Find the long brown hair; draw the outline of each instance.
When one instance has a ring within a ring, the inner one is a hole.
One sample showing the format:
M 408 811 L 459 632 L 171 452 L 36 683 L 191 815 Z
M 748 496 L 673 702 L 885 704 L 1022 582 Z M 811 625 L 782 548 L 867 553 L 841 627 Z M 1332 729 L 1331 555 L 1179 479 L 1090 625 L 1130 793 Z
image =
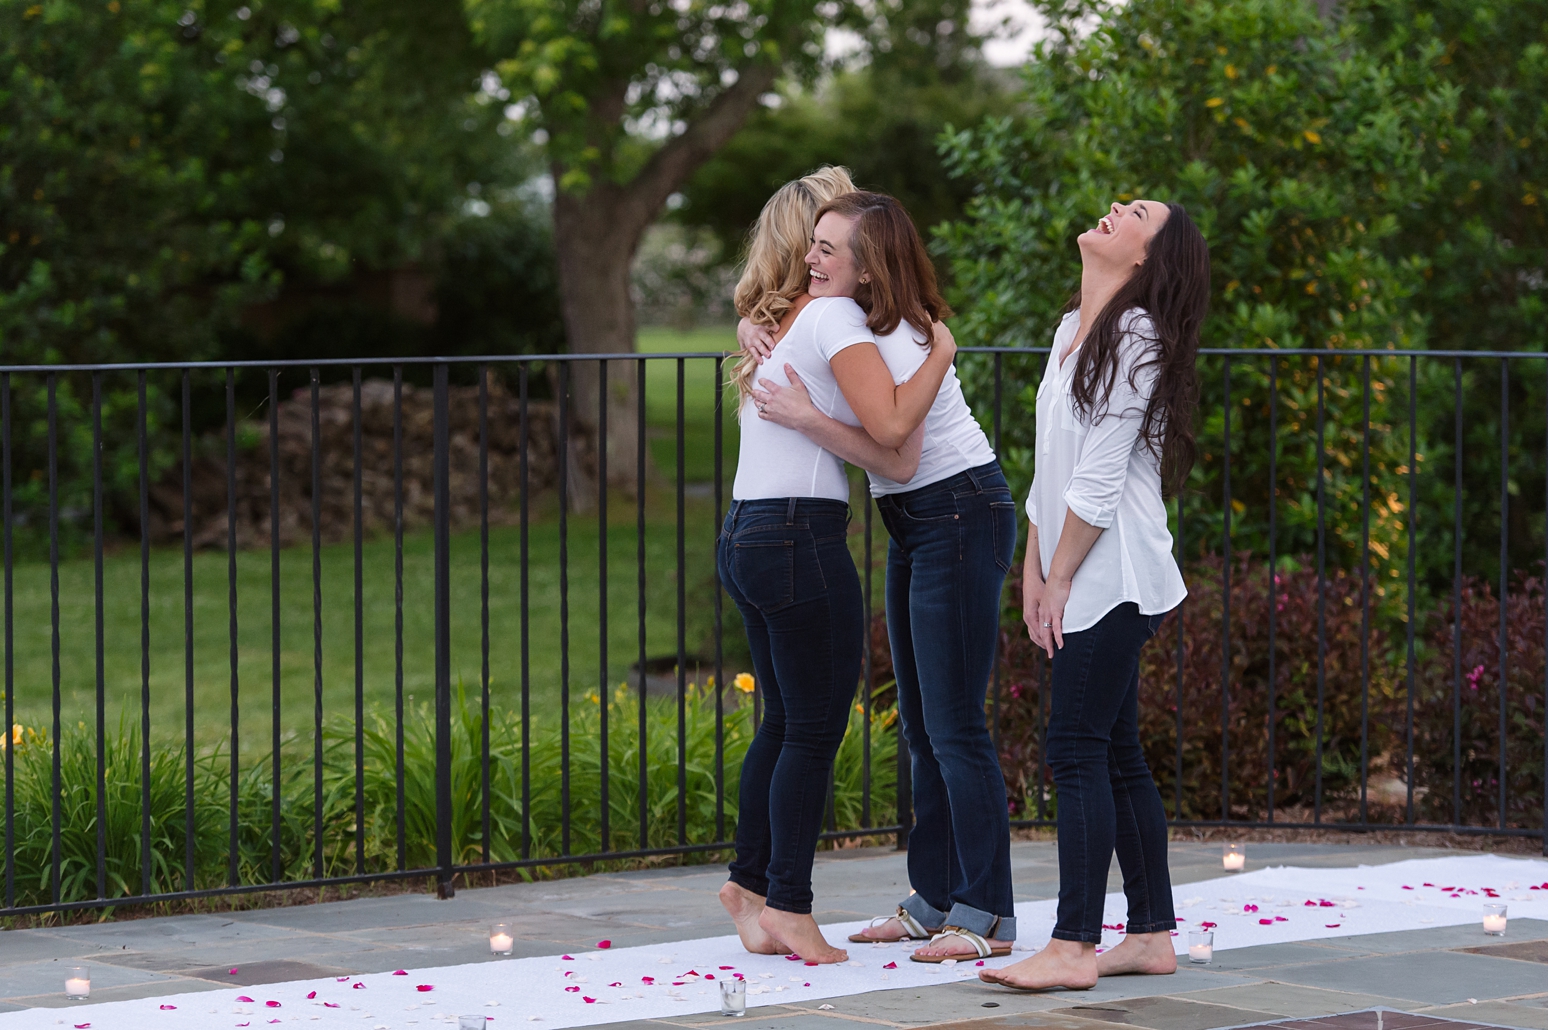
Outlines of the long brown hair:
M 824 166 L 803 177 L 786 183 L 767 200 L 751 233 L 744 269 L 733 295 L 738 314 L 759 325 L 775 328 L 796 299 L 807 291 L 809 271 L 804 261 L 819 208 L 830 200 L 855 189 L 849 171 L 841 166 Z M 760 365 L 751 353 L 739 356 L 729 380 L 743 399 L 750 393 L 753 377 Z
M 1168 217 L 1146 246 L 1146 258 L 1101 310 L 1080 347 L 1072 380 L 1074 409 L 1088 420 L 1104 415 L 1119 366 L 1119 344 L 1124 331 L 1135 327 L 1125 316 L 1135 308 L 1149 314 L 1150 335 L 1142 339 L 1148 356 L 1135 364 L 1128 379 L 1132 387 L 1143 369 L 1156 368 L 1154 388 L 1142 420 L 1140 437 L 1159 463 L 1164 491 L 1172 496 L 1181 490 L 1195 461 L 1196 449 L 1193 420 L 1199 392 L 1195 365 L 1200 331 L 1211 293 L 1208 244 L 1181 204 L 1167 203 Z M 1079 308 L 1078 292 L 1066 310 Z
M 849 243 L 858 266 L 869 276 L 870 282 L 858 284 L 854 299 L 868 314 L 867 326 L 880 336 L 892 332 L 905 320 L 922 334 L 926 345 L 932 337 L 933 323 L 950 316 L 951 311 L 939 293 L 933 265 L 914 224 L 900 203 L 890 195 L 856 190 L 826 202 L 817 213 L 815 221 L 830 212 L 855 220 Z

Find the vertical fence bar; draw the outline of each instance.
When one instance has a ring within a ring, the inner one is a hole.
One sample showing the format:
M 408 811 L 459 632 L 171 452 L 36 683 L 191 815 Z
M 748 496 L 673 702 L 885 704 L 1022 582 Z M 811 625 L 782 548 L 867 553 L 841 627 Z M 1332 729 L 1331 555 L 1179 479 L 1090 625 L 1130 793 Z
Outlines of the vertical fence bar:
M 352 370 L 352 424 L 353 440 L 352 463 L 353 513 L 353 587 L 355 702 L 354 771 L 356 875 L 365 874 L 364 808 L 364 724 L 363 537 L 363 434 L 361 398 L 362 370 L 356 365 Z
M 861 822 L 864 827 L 872 826 L 871 806 L 872 794 L 871 724 L 873 709 L 874 673 L 871 640 L 871 627 L 874 616 L 873 601 L 873 562 L 872 517 L 874 504 L 867 489 L 864 493 L 863 543 L 864 559 L 863 599 L 865 617 L 862 630 L 863 635 L 862 757 L 862 770 Z
M 646 402 L 647 360 L 641 357 L 637 362 L 636 438 L 637 442 L 636 469 L 637 628 L 638 644 L 637 670 L 638 680 L 637 771 L 638 849 L 649 848 L 648 823 L 647 687 L 646 566 L 646 449 L 647 445 Z
M 140 610 L 141 792 L 141 893 L 150 893 L 154 867 L 154 853 L 151 838 L 151 734 L 150 687 L 149 462 L 147 395 L 146 373 L 142 370 L 137 376 L 137 446 L 138 468 L 138 508 L 140 527 Z
M 1362 479 L 1361 505 L 1362 517 L 1361 572 L 1361 637 L 1360 660 L 1361 689 L 1360 824 L 1368 825 L 1369 713 L 1370 547 L 1370 386 L 1371 358 L 1366 354 L 1362 359 L 1362 428 L 1361 445 Z
M 14 723 L 14 609 L 11 428 L 11 378 L 9 373 L 0 373 L 0 514 L 3 518 L 3 573 L 4 695 L 5 717 L 3 732 L 10 737 Z M 7 909 L 15 905 L 14 770 L 14 745 L 5 747 L 5 901 Z
M 1276 650 L 1278 596 L 1279 592 L 1277 568 L 1277 468 L 1278 426 L 1277 385 L 1278 358 L 1271 356 L 1269 360 L 1269 427 L 1268 484 L 1268 580 L 1270 595 L 1268 610 L 1268 701 L 1267 734 L 1268 770 L 1267 781 L 1267 821 L 1273 824 L 1275 812 L 1277 767 L 1276 760 L 1277 703 Z
M 1175 728 L 1174 819 L 1183 819 L 1184 662 L 1185 632 L 1182 605 L 1187 603 L 1185 598 L 1176 611 Z M 1176 548 L 1179 568 L 1185 568 L 1186 556 L 1184 543 L 1185 485 L 1178 493 L 1176 500 L 1177 522 Z M 1039 785 L 1039 802 L 1041 819 L 1043 773 L 1045 763 L 1042 756 L 1046 742 L 1046 722 L 1041 718 L 1042 698 L 1040 694 L 1040 734 Z M 1051 678 L 1051 661 L 1043 662 L 1045 683 Z M 1048 693 L 1046 687 L 1041 693 Z
M 1543 816 L 1541 827 L 1543 831 L 1542 850 L 1543 855 L 1548 857 L 1548 721 L 1545 721 L 1544 731 L 1543 776 L 1544 791 L 1543 796 Z M 1544 696 L 1543 712 L 1548 713 L 1548 667 L 1545 667 Z M 1548 496 L 1545 496 L 1545 549 L 1548 549 Z M 7 582 L 7 652 L 9 655 L 9 578 Z M 1545 623 L 1545 653 L 1548 653 L 1548 623 Z M 7 537 L 7 576 L 9 577 L 9 537 Z M 1548 466 L 1548 440 L 1545 440 L 1545 466 Z M 1545 554 L 1545 570 L 1548 570 L 1548 554 Z M 6 473 L 9 477 L 9 461 L 7 457 L 6 464 Z M 7 697 L 9 697 L 9 675 L 7 685 Z M 10 725 L 9 712 L 6 725 Z M 7 506 L 9 501 L 7 487 Z M 1412 492 L 1410 506 L 1412 511 Z M 1548 720 L 1547 713 L 1544 720 Z
M 56 905 L 60 900 L 62 851 L 61 844 L 62 807 L 61 746 L 61 636 L 60 630 L 58 457 L 57 398 L 57 375 L 51 372 L 47 377 L 47 458 L 49 547 L 51 610 L 52 751 L 51 898 Z
M 434 554 L 435 688 L 436 739 L 435 744 L 437 894 L 442 900 L 454 897 L 452 845 L 450 611 L 449 524 L 450 507 L 449 486 L 449 425 L 448 366 L 438 362 L 433 371 Z
M 1414 723 L 1416 642 L 1415 638 L 1417 515 L 1417 414 L 1416 405 L 1417 383 L 1417 356 L 1411 355 L 1409 359 L 1409 423 L 1407 553 L 1406 642 L 1406 700 L 1405 755 L 1406 785 L 1405 822 L 1412 826 L 1415 820 L 1414 803 Z
M 14 607 L 11 424 L 11 378 L 9 373 L 0 373 L 0 513 L 3 517 L 4 596 L 3 600 L 4 668 L 4 695 L 5 717 L 3 732 L 10 737 L 14 723 Z M 14 763 L 14 745 L 5 747 L 5 901 L 7 909 L 15 906 Z
M 994 651 L 992 661 L 992 743 L 997 759 L 1000 753 L 1001 713 L 1001 631 L 997 613 Z M 992 424 L 993 435 L 992 444 L 997 463 L 1000 454 L 1001 438 L 1003 369 L 1002 353 L 996 352 L 993 356 L 993 401 Z
M 1454 470 L 1454 533 L 1453 620 L 1453 671 L 1452 694 L 1453 720 L 1453 805 L 1452 826 L 1461 825 L 1461 752 L 1460 687 L 1462 676 L 1462 650 L 1460 617 L 1461 613 L 1463 513 L 1463 417 L 1462 394 L 1463 376 L 1461 359 L 1454 360 L 1454 399 L 1455 421 Z
M 270 431 L 269 448 L 271 595 L 271 739 L 272 792 L 271 805 L 271 883 L 281 880 L 281 849 L 280 832 L 282 799 L 281 778 L 281 600 L 279 483 L 280 457 L 278 418 L 278 370 L 270 369 L 268 374 Z
M 686 710 L 686 589 L 685 530 L 685 448 L 684 440 L 685 359 L 679 357 L 676 361 L 676 395 L 675 420 L 676 568 L 677 633 L 676 637 L 677 679 L 677 801 L 678 845 L 687 845 Z
M 103 533 L 101 373 L 93 373 L 91 377 L 93 549 L 94 579 L 95 759 L 96 864 L 95 875 L 96 898 L 106 898 L 106 848 L 107 816 L 105 774 L 106 764 L 105 718 L 106 692 L 105 675 Z
M 184 371 L 181 380 L 181 440 L 184 600 L 185 741 L 185 820 L 184 891 L 194 890 L 195 840 L 195 808 L 194 685 L 192 502 L 191 452 L 192 448 L 191 391 L 190 372 Z
M 1317 382 L 1316 529 L 1317 563 L 1317 700 L 1315 726 L 1314 823 L 1321 822 L 1323 730 L 1326 669 L 1326 544 L 1325 521 L 1325 394 L 1323 357 L 1319 354 L 1315 360 Z
M 558 535 L 559 557 L 560 672 L 561 728 L 561 855 L 569 855 L 571 848 L 570 704 L 568 571 L 568 509 L 570 449 L 569 432 L 569 364 L 561 361 L 558 365 L 558 445 Z
M 1231 658 L 1231 543 L 1232 503 L 1230 478 L 1232 402 L 1231 393 L 1231 360 L 1229 356 L 1223 359 L 1223 453 L 1222 478 L 1223 504 L 1222 543 L 1223 563 L 1221 705 L 1221 817 L 1223 822 L 1230 822 L 1229 690 Z
M 725 385 L 723 379 L 723 358 L 718 356 L 714 360 L 714 438 L 713 471 L 714 515 L 712 526 L 716 546 L 712 552 L 714 606 L 713 610 L 714 676 L 716 695 L 716 741 L 715 748 L 716 824 L 715 841 L 726 841 L 725 822 L 724 686 L 723 624 L 723 589 L 719 578 L 718 543 L 722 520 L 723 500 L 723 430 Z
M 604 853 L 610 850 L 610 752 L 609 699 L 608 580 L 608 468 L 607 461 L 608 439 L 608 361 L 600 359 L 598 376 L 599 391 L 597 459 L 598 511 L 598 632 L 599 701 L 600 849 Z
M 1507 814 L 1508 654 L 1509 525 L 1509 358 L 1500 358 L 1500 461 L 1499 618 L 1498 643 L 1499 662 L 1498 679 L 1499 706 L 1498 723 L 1498 828 L 1506 829 Z
M 481 861 L 487 865 L 490 861 L 491 811 L 490 786 L 490 656 L 489 559 L 488 378 L 488 366 L 481 363 L 478 367 L 479 489 L 480 536 L 480 632 L 481 734 L 480 745 Z
M 320 415 L 320 386 L 318 368 L 309 369 L 310 386 L 311 526 L 314 704 L 314 752 L 313 756 L 314 792 L 313 832 L 314 842 L 314 877 L 321 879 L 324 875 L 323 803 L 323 648 L 321 541 L 320 533 L 322 478 Z
M 394 474 L 394 590 L 395 612 L 394 648 L 395 670 L 395 805 L 396 869 L 403 870 L 406 866 L 406 840 L 404 726 L 404 626 L 403 551 L 404 521 L 402 393 L 402 365 L 395 365 L 393 369 L 393 452 Z
M 530 489 L 528 456 L 529 442 L 529 414 L 528 409 L 529 365 L 524 362 L 519 366 L 519 398 L 520 454 L 519 465 L 520 487 L 519 536 L 520 662 L 522 837 L 522 859 L 530 858 L 531 852 L 530 787 L 530 668 L 529 553 Z
M 236 419 L 234 369 L 228 366 L 225 371 L 226 407 L 227 542 L 229 677 L 230 756 L 228 818 L 228 885 L 236 887 L 240 879 L 239 854 L 239 764 L 240 738 L 237 556 Z

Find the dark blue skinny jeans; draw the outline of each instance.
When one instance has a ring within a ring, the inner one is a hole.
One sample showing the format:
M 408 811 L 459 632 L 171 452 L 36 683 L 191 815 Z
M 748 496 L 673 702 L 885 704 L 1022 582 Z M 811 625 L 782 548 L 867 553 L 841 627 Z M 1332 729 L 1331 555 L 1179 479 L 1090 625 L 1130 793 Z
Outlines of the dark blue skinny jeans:
M 809 498 L 733 501 L 718 542 L 718 568 L 721 581 L 741 613 L 764 706 L 763 719 L 745 755 L 741 774 L 735 857 L 730 866 L 730 880 L 767 899 L 769 908 L 806 915 L 812 907 L 811 873 L 835 755 L 843 737 L 860 674 L 864 642 L 864 613 L 858 573 L 847 546 L 848 505 L 839 501 Z
M 912 894 L 900 904 L 926 928 L 955 925 L 992 939 L 1013 940 L 1016 936 L 1009 844 L 1007 799 L 1003 776 L 985 717 L 985 701 L 997 643 L 1001 590 L 1014 556 L 1017 532 L 1014 502 L 998 463 L 988 463 L 917 490 L 882 496 L 876 501 L 890 536 L 886 590 L 887 617 L 903 733 L 910 750 L 914 823 L 909 836 L 908 865 Z
M 1141 648 L 1157 630 L 1165 615 L 1141 615 L 1135 602 L 1119 604 L 1090 629 L 1064 634 L 1064 648 L 1056 650 L 1052 665 L 1052 705 L 1046 749 L 1057 789 L 1057 828 L 1060 886 L 1054 939 L 1100 943 L 1110 864 L 1116 848 L 1128 908 L 1126 933 L 1140 934 L 1174 930 L 1176 924 L 1167 858 L 1167 823 L 1162 800 L 1142 751 L 1138 730 L 1139 657 Z

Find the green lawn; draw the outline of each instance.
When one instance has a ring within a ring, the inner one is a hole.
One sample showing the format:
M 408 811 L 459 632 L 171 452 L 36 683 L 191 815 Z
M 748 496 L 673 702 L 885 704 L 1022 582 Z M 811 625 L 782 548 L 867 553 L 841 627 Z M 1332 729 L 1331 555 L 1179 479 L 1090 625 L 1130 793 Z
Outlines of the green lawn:
M 619 685 L 638 653 L 636 508 L 632 499 L 614 496 L 609 515 L 608 668 L 599 668 L 599 524 L 595 515 L 569 518 L 569 679 L 573 704 L 585 704 L 604 680 Z M 652 656 L 676 653 L 675 447 L 676 373 L 671 362 L 652 363 L 647 376 L 647 417 L 660 480 L 647 497 L 646 596 L 647 651 Z M 244 752 L 267 748 L 270 739 L 273 689 L 270 559 L 266 549 L 238 554 L 238 654 L 240 735 Z M 197 741 L 208 745 L 229 734 L 231 698 L 226 555 L 212 552 L 194 556 L 194 704 Z M 559 524 L 552 497 L 534 504 L 529 547 L 529 679 L 533 704 L 540 709 L 557 705 L 562 677 Z M 180 740 L 184 721 L 183 577 L 181 549 L 154 550 L 150 570 L 150 686 L 153 732 L 159 740 Z M 314 698 L 311 549 L 299 546 L 282 552 L 280 582 L 280 723 L 283 733 L 310 741 Z M 140 689 L 139 551 L 131 546 L 110 554 L 104 563 L 104 679 L 108 721 L 138 721 Z M 50 726 L 52 690 L 49 569 L 33 561 L 15 566 L 15 718 L 31 728 Z M 87 555 L 60 563 L 60 679 L 64 725 L 94 722 L 96 696 L 93 564 Z M 516 708 L 520 698 L 520 544 L 515 524 L 490 530 L 490 660 L 493 704 Z M 322 679 L 325 716 L 352 713 L 355 687 L 352 548 L 347 543 L 322 550 Z M 364 693 L 367 704 L 391 705 L 395 691 L 393 541 L 386 537 L 366 542 L 363 561 Z M 433 683 L 432 537 L 423 530 L 406 536 L 404 550 L 404 693 L 421 702 L 429 698 Z M 689 491 L 685 508 L 687 649 L 709 653 L 713 623 L 711 595 L 715 530 L 712 495 L 702 488 Z M 476 695 L 480 678 L 479 543 L 477 531 L 456 533 L 451 549 L 453 677 Z M 687 481 L 702 484 L 713 479 L 714 365 L 705 359 L 683 362 Z M 640 333 L 643 352 L 720 350 L 735 343 L 730 330 L 700 330 L 685 334 L 649 329 Z M 746 668 L 745 649 L 733 608 L 727 600 L 729 676 Z M 725 499 L 729 501 L 737 448 L 735 417 L 725 414 Z

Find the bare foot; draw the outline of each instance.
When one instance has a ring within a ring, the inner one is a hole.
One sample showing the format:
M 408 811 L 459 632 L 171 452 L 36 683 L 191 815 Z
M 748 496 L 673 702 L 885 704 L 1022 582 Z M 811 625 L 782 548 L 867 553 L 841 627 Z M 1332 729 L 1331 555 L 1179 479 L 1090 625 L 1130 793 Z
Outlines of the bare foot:
M 748 952 L 758 954 L 787 954 L 789 950 L 759 926 L 759 918 L 764 910 L 764 899 L 729 880 L 719 891 L 719 899 L 731 917 L 743 944 Z
M 897 917 L 893 917 L 880 924 L 862 929 L 857 935 L 873 941 L 889 943 L 901 940 L 909 940 L 914 939 L 902 922 Z
M 979 978 L 985 982 L 1026 990 L 1045 990 L 1059 988 L 1081 990 L 1093 988 L 1099 979 L 1095 945 L 1054 939 L 1042 950 L 1022 961 L 997 969 L 984 969 L 979 972 Z
M 953 936 L 944 939 L 938 943 L 927 944 L 915 950 L 914 955 L 923 958 L 969 958 L 976 959 L 980 957 L 972 943 L 962 938 Z M 1003 941 L 996 939 L 986 939 L 986 943 L 994 950 L 1008 953 L 1013 945 L 1013 941 Z
M 758 925 L 774 939 L 807 962 L 822 964 L 840 963 L 849 960 L 847 951 L 829 946 L 811 915 L 793 913 L 765 907 L 758 919 Z
M 1174 973 L 1177 965 L 1175 953 L 1170 934 L 1165 932 L 1145 934 L 1132 934 L 1125 937 L 1116 947 L 1097 956 L 1098 976 L 1105 976 L 1137 974 L 1146 975 L 1162 975 Z

